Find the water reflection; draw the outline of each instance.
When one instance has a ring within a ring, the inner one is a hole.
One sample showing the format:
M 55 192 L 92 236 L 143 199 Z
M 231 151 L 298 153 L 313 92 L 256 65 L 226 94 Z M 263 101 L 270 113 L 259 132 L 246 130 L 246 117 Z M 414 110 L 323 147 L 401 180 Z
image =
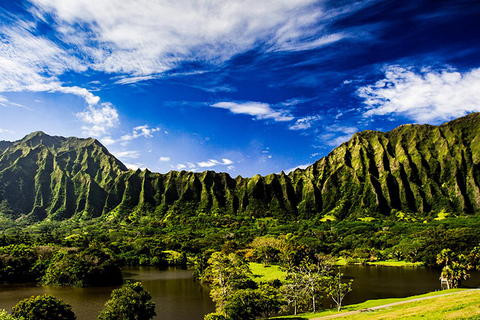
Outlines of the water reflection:
M 202 320 L 205 314 L 213 312 L 215 307 L 209 296 L 209 288 L 201 285 L 192 279 L 192 271 L 173 268 L 162 269 L 154 267 L 133 267 L 124 269 L 124 277 L 129 280 L 136 281 L 141 281 L 145 289 L 151 293 L 152 299 L 156 304 L 157 316 L 153 319 L 186 320 Z M 10 312 L 12 307 L 19 301 L 30 296 L 47 293 L 55 296 L 70 304 L 78 320 L 89 320 L 96 319 L 99 313 L 103 308 L 105 303 L 110 297 L 111 291 L 118 287 L 100 287 L 82 288 L 37 286 L 33 284 L 13 284 L 0 286 L 0 309 L 5 309 Z

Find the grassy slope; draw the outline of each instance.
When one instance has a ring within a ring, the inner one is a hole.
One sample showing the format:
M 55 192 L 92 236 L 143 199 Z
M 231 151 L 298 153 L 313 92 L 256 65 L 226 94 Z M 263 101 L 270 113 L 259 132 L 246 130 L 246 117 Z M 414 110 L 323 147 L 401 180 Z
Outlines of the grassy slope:
M 413 302 L 406 304 L 391 307 L 371 312 L 366 312 L 346 317 L 336 318 L 340 319 L 426 319 L 480 319 L 480 291 L 470 291 L 470 290 L 452 295 L 426 300 Z
M 378 306 L 385 305 L 397 302 L 407 301 L 419 298 L 436 296 L 448 293 L 457 293 L 452 295 L 408 303 L 379 310 L 368 312 L 363 312 L 359 314 L 336 318 L 335 319 L 402 319 L 406 318 L 413 319 L 480 319 L 480 291 L 475 291 L 460 289 L 453 289 L 451 290 L 440 291 L 404 298 L 393 298 L 387 299 L 369 300 L 363 303 L 346 306 L 342 308 L 342 312 L 347 312 L 372 308 Z M 340 314 L 335 310 L 327 310 L 319 313 L 307 313 L 296 316 L 279 317 L 275 319 L 314 319 L 325 316 Z

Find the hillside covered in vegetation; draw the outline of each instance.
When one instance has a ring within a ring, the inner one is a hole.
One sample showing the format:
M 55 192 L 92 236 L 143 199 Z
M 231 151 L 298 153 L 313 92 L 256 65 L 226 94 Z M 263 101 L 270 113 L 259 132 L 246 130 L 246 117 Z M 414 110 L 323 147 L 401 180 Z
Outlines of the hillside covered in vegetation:
M 81 221 L 98 217 L 109 220 L 135 219 L 136 215 L 149 214 L 164 222 L 176 215 L 235 215 L 276 218 L 280 220 L 321 218 L 333 220 L 375 218 L 390 216 L 430 219 L 446 213 L 459 214 L 472 214 L 480 209 L 480 114 L 475 113 L 439 126 L 423 125 L 405 125 L 388 132 L 366 131 L 354 134 L 352 138 L 333 150 L 330 154 L 303 170 L 298 169 L 288 174 L 283 173 L 247 178 L 240 177 L 232 178 L 227 173 L 172 171 L 166 174 L 129 170 L 95 139 L 63 138 L 35 132 L 16 142 L 0 141 L 0 214 L 5 218 L 28 222 L 71 219 Z

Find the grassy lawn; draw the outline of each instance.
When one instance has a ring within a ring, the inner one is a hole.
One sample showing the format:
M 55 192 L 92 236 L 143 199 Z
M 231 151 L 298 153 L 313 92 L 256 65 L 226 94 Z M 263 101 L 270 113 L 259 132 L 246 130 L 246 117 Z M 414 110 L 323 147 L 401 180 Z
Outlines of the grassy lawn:
M 404 261 L 390 260 L 386 260 L 384 261 L 367 262 L 367 265 L 385 266 L 392 267 L 422 267 L 424 263 L 420 262 L 414 262 L 416 263 Z M 346 259 L 342 258 L 338 258 L 336 262 L 337 267 L 338 266 L 343 266 L 347 265 Z
M 264 282 L 271 281 L 277 279 L 285 282 L 286 273 L 280 269 L 280 267 L 276 265 L 272 265 L 265 267 L 260 263 L 256 263 L 250 262 L 250 269 L 253 274 L 253 280 L 256 282 Z
M 400 310 L 409 308 L 408 306 L 415 304 L 416 306 L 430 305 L 434 307 L 438 305 L 440 313 L 435 313 L 437 318 L 425 318 L 427 319 L 444 319 L 444 317 L 438 317 L 443 311 L 439 308 L 449 303 L 453 303 L 452 308 L 456 308 L 459 304 L 451 301 L 463 300 L 463 295 L 467 295 L 475 301 L 471 303 L 472 306 L 476 304 L 479 316 L 480 314 L 480 291 L 467 291 L 464 289 L 452 289 L 450 290 L 438 291 L 420 295 L 413 296 L 405 298 L 393 298 L 385 299 L 369 300 L 359 304 L 344 306 L 339 313 L 365 309 L 397 302 L 406 301 L 418 298 L 441 295 L 447 293 L 460 292 L 452 296 L 440 297 L 436 299 L 426 300 L 388 308 L 384 310 L 380 310 L 372 312 L 368 312 L 357 315 L 353 315 L 339 318 L 338 319 L 357 319 L 392 319 L 389 315 L 385 315 L 378 318 L 373 318 L 374 315 L 379 314 L 381 315 L 385 311 L 396 309 L 400 309 Z M 305 313 L 294 316 L 288 316 L 273 318 L 276 319 L 311 319 L 324 316 L 339 314 L 335 309 L 331 309 L 316 313 Z M 431 309 L 428 313 L 432 313 Z M 457 318 L 449 318 L 453 320 Z
M 387 261 L 381 261 L 369 262 L 368 265 L 388 266 L 397 267 L 422 267 L 424 263 L 420 262 L 414 262 L 416 263 L 403 261 L 389 260 L 385 260 Z
M 480 291 L 467 291 L 456 294 L 422 301 L 418 301 L 369 312 L 364 312 L 359 314 L 338 318 L 337 319 L 389 319 L 429 319 L 433 320 L 440 319 L 480 319 Z

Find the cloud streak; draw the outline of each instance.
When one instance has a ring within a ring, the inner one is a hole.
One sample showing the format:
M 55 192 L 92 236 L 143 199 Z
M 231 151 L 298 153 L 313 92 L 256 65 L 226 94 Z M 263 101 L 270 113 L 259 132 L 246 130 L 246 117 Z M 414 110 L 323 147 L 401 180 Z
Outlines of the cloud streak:
M 216 108 L 226 109 L 235 114 L 243 114 L 252 116 L 258 120 L 262 120 L 271 119 L 277 122 L 282 122 L 295 120 L 288 110 L 284 109 L 280 109 L 274 110 L 270 105 L 266 103 L 254 102 L 218 102 L 210 106 Z
M 197 165 L 202 168 L 208 168 L 213 167 L 219 165 L 230 165 L 234 162 L 228 159 L 222 159 L 222 161 L 221 162 L 217 160 L 211 159 L 210 160 L 201 162 L 198 162 Z
M 385 69 L 385 77 L 374 84 L 362 87 L 357 90 L 357 95 L 362 99 L 368 110 L 364 114 L 365 118 L 377 115 L 400 115 L 412 119 L 418 123 L 437 123 L 464 115 L 468 113 L 480 111 L 480 68 L 461 73 L 455 69 L 447 68 L 440 70 L 425 68 L 417 71 L 413 67 L 391 66 Z
M 360 4 L 347 4 L 334 7 L 328 1 L 304 0 L 246 0 L 241 2 L 233 1 L 213 0 L 198 2 L 187 0 L 170 1 L 166 0 L 153 1 L 105 0 L 100 1 L 78 0 L 71 0 L 67 3 L 62 0 L 30 0 L 32 6 L 29 11 L 39 20 L 53 19 L 56 36 L 65 44 L 78 50 L 81 56 L 88 58 L 90 68 L 106 72 L 133 75 L 118 81 L 121 85 L 145 80 L 171 69 L 183 61 L 203 61 L 217 66 L 237 55 L 262 46 L 264 51 L 299 51 L 316 49 L 339 41 L 349 35 L 343 32 L 331 32 L 327 27 L 341 17 L 358 10 L 372 1 L 365 1 Z

